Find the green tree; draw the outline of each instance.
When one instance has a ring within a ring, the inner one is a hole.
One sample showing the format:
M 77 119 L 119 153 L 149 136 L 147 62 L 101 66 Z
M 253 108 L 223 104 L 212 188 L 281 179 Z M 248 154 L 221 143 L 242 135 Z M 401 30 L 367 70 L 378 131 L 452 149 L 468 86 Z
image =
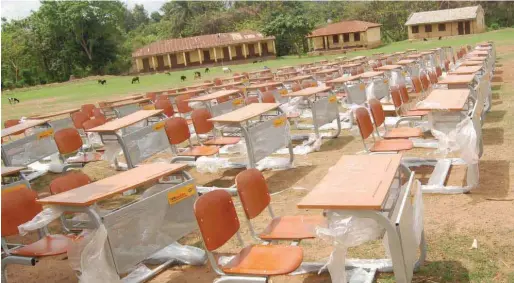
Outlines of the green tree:
M 162 16 L 159 12 L 155 11 L 151 13 L 151 16 L 150 16 L 153 22 L 160 22 L 161 18 L 162 20 Z
M 306 36 L 313 30 L 314 24 L 309 19 L 302 15 L 280 14 L 263 27 L 263 32 L 267 35 L 271 35 L 276 37 L 276 41 L 281 42 L 287 42 L 291 46 L 295 53 L 299 56 L 305 51 Z M 281 48 L 277 52 L 281 55 L 287 53 L 287 46 L 279 45 Z

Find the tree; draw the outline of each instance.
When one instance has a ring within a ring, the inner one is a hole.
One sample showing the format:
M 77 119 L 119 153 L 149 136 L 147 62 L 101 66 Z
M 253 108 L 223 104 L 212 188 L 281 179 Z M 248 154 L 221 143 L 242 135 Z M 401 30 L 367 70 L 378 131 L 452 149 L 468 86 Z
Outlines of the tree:
M 151 16 L 150 16 L 153 22 L 158 22 L 156 23 L 160 22 L 161 18 L 162 20 L 162 16 L 159 12 L 155 11 L 151 13 Z
M 295 52 L 299 57 L 305 50 L 306 36 L 311 33 L 314 27 L 313 23 L 303 15 L 290 15 L 280 14 L 264 26 L 263 31 L 266 35 L 272 35 L 276 37 L 276 41 L 289 43 L 293 48 Z M 285 53 L 288 51 L 279 49 L 280 53 Z
M 126 30 L 129 31 L 133 30 L 142 25 L 148 24 L 149 23 L 149 19 L 148 14 L 143 5 L 136 4 L 132 10 L 127 10 L 126 13 Z

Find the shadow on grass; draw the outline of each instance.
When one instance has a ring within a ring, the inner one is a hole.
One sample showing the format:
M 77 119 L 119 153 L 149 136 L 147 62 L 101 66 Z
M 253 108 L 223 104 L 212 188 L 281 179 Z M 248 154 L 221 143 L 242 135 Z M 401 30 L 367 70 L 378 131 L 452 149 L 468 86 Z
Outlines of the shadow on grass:
M 502 145 L 504 142 L 504 129 L 499 127 L 495 127 L 491 128 L 486 128 L 482 130 L 483 138 L 483 144 L 486 145 Z
M 268 178 L 266 179 L 268 186 L 269 192 L 272 193 L 278 192 L 290 188 L 294 184 L 307 175 L 317 167 L 312 165 L 310 166 L 304 166 L 286 170 L 278 171 Z
M 469 195 L 475 202 L 482 201 L 486 198 L 504 198 L 508 195 L 511 188 L 509 176 L 510 164 L 507 160 L 483 160 L 479 162 L 479 186 L 475 189 Z
M 498 92 L 494 92 L 496 93 L 492 93 L 492 98 L 493 100 L 497 100 L 501 98 L 500 95 L 500 93 Z
M 503 121 L 505 114 L 506 116 L 507 111 L 501 110 L 494 110 L 487 113 L 485 121 L 487 123 L 495 123 Z
M 492 88 L 492 92 L 493 91 L 501 90 L 502 89 L 502 85 L 495 85 L 493 86 L 492 86 L 491 90 Z
M 320 152 L 335 151 L 336 151 L 340 150 L 355 139 L 355 137 L 351 136 L 341 136 L 340 134 L 340 136 L 334 139 L 329 139 L 325 141 L 321 147 Z

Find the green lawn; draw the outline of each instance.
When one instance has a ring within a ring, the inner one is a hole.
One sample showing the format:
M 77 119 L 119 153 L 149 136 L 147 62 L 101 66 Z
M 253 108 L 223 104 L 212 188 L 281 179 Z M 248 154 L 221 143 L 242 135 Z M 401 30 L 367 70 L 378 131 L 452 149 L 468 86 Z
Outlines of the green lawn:
M 194 70 L 175 71 L 170 75 L 162 74 L 144 75 L 140 76 L 141 84 L 131 84 L 131 76 L 106 77 L 107 85 L 100 85 L 94 79 L 75 82 L 58 84 L 4 92 L 2 96 L 2 122 L 6 119 L 31 115 L 78 106 L 86 102 L 96 102 L 100 100 L 133 93 L 137 93 L 176 87 L 198 83 L 192 79 Z M 414 48 L 421 50 L 447 45 L 458 47 L 467 44 L 471 44 L 482 41 L 493 40 L 498 43 L 514 38 L 514 28 L 475 35 L 463 36 L 441 40 L 422 41 L 410 42 L 406 41 L 393 43 L 379 48 L 348 53 L 347 56 L 368 55 L 379 52 L 388 53 Z M 333 59 L 341 55 L 306 57 L 288 56 L 260 63 L 230 66 L 233 72 L 250 71 L 263 68 L 265 66 L 274 69 L 281 66 L 298 64 L 317 61 L 324 59 Z M 222 73 L 221 67 L 212 67 L 209 74 L 203 76 L 202 80 L 228 75 Z M 14 106 L 9 105 L 7 99 L 10 95 L 21 100 L 21 104 Z M 180 81 L 180 75 L 185 75 L 189 78 L 184 82 Z M 197 70 L 203 72 L 203 67 Z

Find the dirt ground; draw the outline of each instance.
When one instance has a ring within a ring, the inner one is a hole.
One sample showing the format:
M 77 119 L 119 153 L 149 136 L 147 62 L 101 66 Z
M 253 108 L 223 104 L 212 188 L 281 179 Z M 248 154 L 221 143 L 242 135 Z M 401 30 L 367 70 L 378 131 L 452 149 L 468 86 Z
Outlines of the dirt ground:
M 414 282 L 514 282 L 514 152 L 510 148 L 514 141 L 514 46 L 497 46 L 497 52 L 504 83 L 493 83 L 493 106 L 483 126 L 484 154 L 480 161 L 480 184 L 472 193 L 456 195 L 424 195 L 425 234 L 428 248 L 427 262 L 414 277 Z M 320 151 L 304 156 L 296 157 L 294 169 L 283 171 L 268 171 L 264 173 L 272 194 L 273 207 L 276 215 L 319 214 L 321 211 L 297 210 L 296 205 L 320 180 L 343 154 L 353 154 L 362 150 L 362 142 L 346 130 L 338 139 L 324 141 Z M 11 265 L 7 270 L 10 283 L 49 282 L 77 282 L 76 276 L 70 268 L 65 256 L 44 259 L 34 267 Z M 206 265 L 200 267 L 180 266 L 169 268 L 150 281 L 154 283 L 183 282 L 211 282 L 217 275 Z M 332 247 L 321 239 L 302 241 L 305 260 L 310 261 L 326 259 L 330 254 Z M 231 184 L 239 170 L 230 170 L 217 174 L 200 174 L 191 170 L 198 184 L 225 186 Z M 384 251 L 380 240 L 349 251 L 351 256 L 368 257 L 382 257 Z M 271 278 L 271 282 L 330 282 L 330 276 L 326 273 L 321 275 L 283 276 Z M 115 173 L 105 162 L 86 166 L 84 171 L 95 180 L 103 178 Z M 58 175 L 50 174 L 35 181 L 34 187 L 39 191 L 48 191 L 48 183 Z M 459 184 L 466 178 L 462 168 L 452 168 L 452 174 L 447 182 L 451 184 Z M 246 243 L 256 243 L 250 236 L 240 206 L 238 206 L 242 234 Z M 201 240 L 198 233 L 193 233 L 180 242 L 201 248 Z M 235 252 L 240 248 L 234 239 L 219 250 L 223 253 Z M 270 219 L 264 212 L 264 216 L 252 221 L 259 230 L 263 228 Z M 377 282 L 395 282 L 391 274 L 379 274 Z M 409 156 L 427 156 L 427 151 L 415 150 L 405 155 Z M 428 172 L 421 170 L 416 176 L 426 182 Z M 478 249 L 470 249 L 474 239 L 478 240 Z M 235 204 L 240 204 L 235 197 Z

